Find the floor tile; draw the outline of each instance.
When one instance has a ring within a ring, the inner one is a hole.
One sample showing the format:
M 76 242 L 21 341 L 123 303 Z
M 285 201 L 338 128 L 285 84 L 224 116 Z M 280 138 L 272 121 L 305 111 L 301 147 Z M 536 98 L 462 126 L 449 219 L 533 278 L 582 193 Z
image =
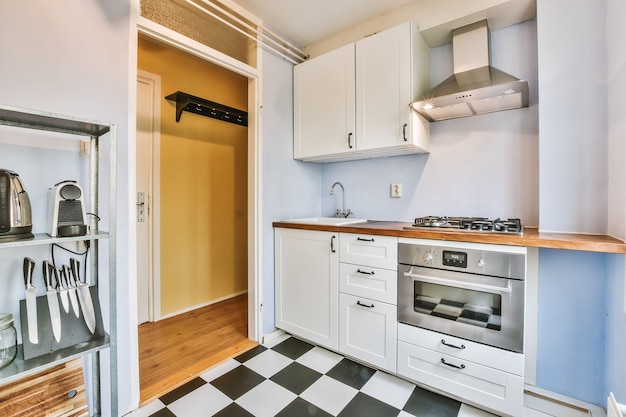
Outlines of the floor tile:
M 216 414 L 212 414 L 213 417 L 254 417 L 254 415 L 250 413 L 239 405 L 235 403 L 231 403 L 231 404 L 224 408 Z
M 409 398 L 403 410 L 408 412 L 416 416 L 425 417 L 456 417 L 458 413 L 461 403 L 455 400 L 449 398 L 426 390 L 416 386 L 413 392 Z
M 360 392 L 359 392 L 338 415 L 338 417 L 351 417 L 355 416 L 362 417 L 395 417 L 399 414 L 400 410 L 374 398 Z
M 268 337 L 264 337 L 263 346 L 270 348 L 292 337 L 292 336 L 286 333 L 281 333 L 283 334 L 277 334 L 276 336 L 272 335 Z
M 267 378 L 272 376 L 293 362 L 291 359 L 270 349 L 268 349 L 242 364 L 246 367 Z
M 292 337 L 273 347 L 272 349 L 294 360 L 313 348 L 314 346 L 310 344 L 300 340 Z
M 267 350 L 267 348 L 261 345 L 259 345 L 252 349 L 239 355 L 236 357 L 234 359 L 241 363 L 242 363 Z
M 242 365 L 211 381 L 210 384 L 217 388 L 226 395 L 232 399 L 235 400 L 264 381 L 265 381 L 265 378 L 252 370 Z
M 256 417 L 273 417 L 296 398 L 295 394 L 270 380 L 266 380 L 236 400 L 236 403 L 248 411 Z
M 200 377 L 206 381 L 210 382 L 216 378 L 242 365 L 241 363 L 233 359 L 230 359 L 216 366 L 201 374 Z
M 298 395 L 300 394 L 309 387 L 322 376 L 322 374 L 296 362 L 292 362 L 292 363 L 280 371 L 270 378 L 273 381 L 294 393 Z
M 197 377 L 183 385 L 168 393 L 159 398 L 163 403 L 163 404 L 168 405 L 173 402 L 186 395 L 198 388 L 206 384 L 205 380 L 199 377 Z
M 327 375 L 356 389 L 361 389 L 365 384 L 374 374 L 376 370 L 360 364 L 345 358 L 344 358 L 334 367 L 327 373 Z
M 298 417 L 302 416 L 311 417 L 333 417 L 332 415 L 326 412 L 318 407 L 299 397 L 298 397 L 274 417 Z
M 126 415 L 128 417 L 149 417 L 161 409 L 165 408 L 165 405 L 159 400 L 154 400 L 140 408 Z
M 152 417 L 177 417 L 173 412 L 166 408 L 164 408 L 149 416 Z
M 403 408 L 414 389 L 415 385 L 407 381 L 381 371 L 377 371 L 366 383 L 360 391 L 399 409 Z
M 315 347 L 296 359 L 296 362 L 300 363 L 323 374 L 325 374 L 342 360 L 343 356 L 319 347 Z
M 461 404 L 457 417 L 498 417 L 495 415 L 487 412 L 474 407 L 470 406 L 466 404 Z
M 215 387 L 210 384 L 205 384 L 181 398 L 168 405 L 168 407 L 176 416 L 183 417 L 203 417 L 212 415 L 219 411 L 230 404 L 232 400 Z
M 336 415 L 348 404 L 358 391 L 351 387 L 325 375 L 324 375 L 300 395 L 304 399 L 331 414 Z

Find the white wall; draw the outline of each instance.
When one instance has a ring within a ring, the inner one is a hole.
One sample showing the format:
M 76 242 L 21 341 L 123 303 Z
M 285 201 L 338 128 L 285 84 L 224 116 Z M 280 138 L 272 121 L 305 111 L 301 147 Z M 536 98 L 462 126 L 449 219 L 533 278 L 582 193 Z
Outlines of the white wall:
M 607 71 L 606 0 L 590 2 L 585 0 L 560 1 L 538 0 L 537 5 L 539 83 L 540 183 L 540 228 L 545 231 L 579 232 L 586 233 L 607 233 L 608 174 L 607 87 L 606 77 Z
M 134 138 L 128 138 L 128 88 L 129 69 L 136 64 L 129 62 L 129 24 L 131 13 L 131 5 L 128 0 L 94 1 L 68 0 L 61 4 L 28 0 L 16 2 L 3 2 L 0 17 L 0 103 L 110 122 L 118 125 L 119 132 L 117 201 L 118 213 L 118 230 L 111 231 L 117 240 L 118 256 L 117 261 L 119 317 L 124 317 L 119 323 L 119 400 L 122 414 L 130 409 L 132 380 L 138 380 L 136 363 L 132 363 L 129 341 L 136 328 L 133 324 L 134 311 L 128 311 L 132 280 L 128 279 L 131 260 L 129 242 L 129 177 L 129 151 L 134 145 Z M 46 149 L 50 147 L 50 141 L 42 142 L 36 134 L 19 135 L 31 144 L 26 151 L 5 144 L 17 138 L 13 133 L 0 134 L 0 165 L 9 164 L 24 177 L 27 188 L 33 192 L 33 210 L 36 231 L 42 232 L 44 228 L 46 199 L 44 190 L 60 179 L 83 178 L 81 169 L 71 170 L 79 150 L 70 151 L 60 142 L 62 151 Z M 3 280 L 10 276 L 10 287 L 3 286 L 0 309 L 9 308 L 15 314 L 18 297 L 23 298 L 20 269 L 22 257 L 27 254 L 35 257 L 40 271 L 40 261 L 49 255 L 49 248 L 41 248 L 19 251 L 13 256 L 3 254 L 0 271 Z M 109 415 L 108 394 L 104 394 L 103 415 Z M 108 390 L 108 376 L 102 382 L 104 390 Z M 103 372 L 108 373 L 106 357 L 103 363 Z M 106 230 L 106 217 L 102 228 Z M 105 170 L 103 180 L 107 183 Z M 12 272 L 5 274 L 7 268 Z

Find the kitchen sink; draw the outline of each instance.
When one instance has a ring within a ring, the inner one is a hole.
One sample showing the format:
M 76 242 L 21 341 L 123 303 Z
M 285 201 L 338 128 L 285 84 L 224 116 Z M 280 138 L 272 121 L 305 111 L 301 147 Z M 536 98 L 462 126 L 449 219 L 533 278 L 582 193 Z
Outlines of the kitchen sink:
M 335 217 L 309 217 L 311 218 L 288 219 L 282 221 L 289 223 L 311 224 L 326 225 L 335 225 L 333 226 L 347 225 L 367 222 L 367 219 L 360 219 L 354 218 L 354 219 Z

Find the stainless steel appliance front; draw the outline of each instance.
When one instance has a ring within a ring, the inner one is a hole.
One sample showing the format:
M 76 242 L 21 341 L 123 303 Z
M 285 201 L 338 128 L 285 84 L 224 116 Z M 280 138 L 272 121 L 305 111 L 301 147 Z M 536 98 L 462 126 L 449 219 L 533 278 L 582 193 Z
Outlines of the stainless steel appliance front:
M 525 254 L 514 250 L 508 251 L 502 246 L 473 244 L 445 246 L 445 242 L 431 242 L 425 244 L 417 242 L 400 242 L 398 248 L 398 321 L 404 323 L 488 345 L 516 352 L 523 353 L 524 335 L 525 266 L 526 262 Z

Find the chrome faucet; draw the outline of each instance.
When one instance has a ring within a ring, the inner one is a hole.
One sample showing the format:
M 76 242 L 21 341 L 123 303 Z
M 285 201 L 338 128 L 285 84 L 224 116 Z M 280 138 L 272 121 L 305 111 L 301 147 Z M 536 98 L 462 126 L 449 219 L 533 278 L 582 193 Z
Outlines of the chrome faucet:
M 348 218 L 349 215 L 352 214 L 351 210 L 349 209 L 346 210 L 345 205 L 345 190 L 343 186 L 340 182 L 335 182 L 331 187 L 330 191 L 330 195 L 334 195 L 334 189 L 336 185 L 339 185 L 342 191 L 342 210 L 337 209 L 336 212 L 337 215 L 342 218 Z

